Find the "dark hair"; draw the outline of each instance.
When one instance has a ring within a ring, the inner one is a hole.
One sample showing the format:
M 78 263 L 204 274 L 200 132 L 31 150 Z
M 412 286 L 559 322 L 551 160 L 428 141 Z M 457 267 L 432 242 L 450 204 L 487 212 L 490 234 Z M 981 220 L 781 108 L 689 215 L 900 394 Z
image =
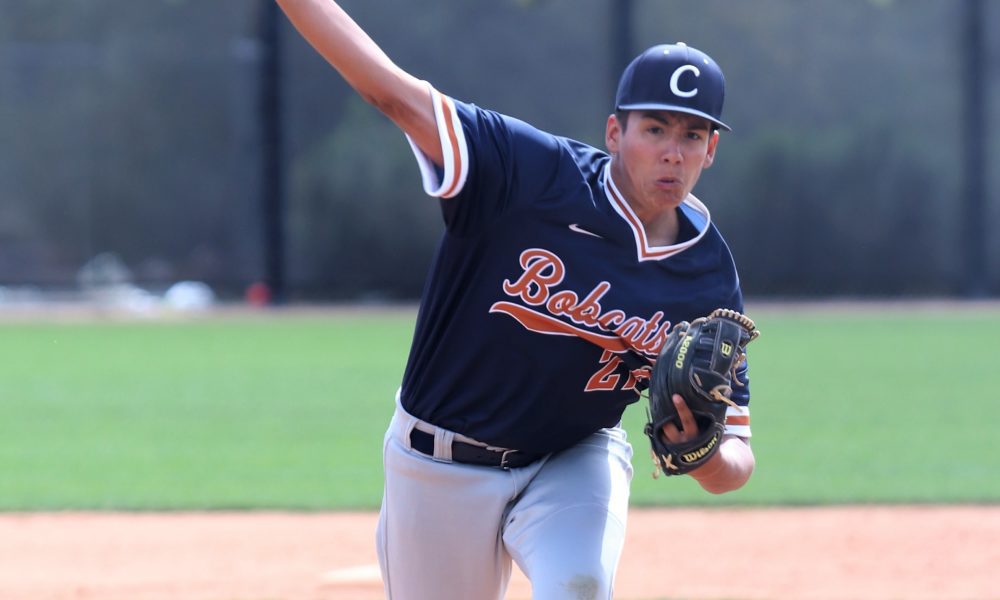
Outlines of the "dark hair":
M 628 116 L 631 111 L 618 109 L 615 111 L 615 115 L 621 129 L 623 133 L 627 126 Z

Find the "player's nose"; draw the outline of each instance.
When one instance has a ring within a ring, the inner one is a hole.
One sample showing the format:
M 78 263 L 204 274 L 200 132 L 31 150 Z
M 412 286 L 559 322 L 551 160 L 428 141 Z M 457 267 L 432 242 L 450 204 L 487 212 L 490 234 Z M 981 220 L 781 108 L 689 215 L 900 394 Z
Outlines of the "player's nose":
M 661 160 L 664 162 L 673 163 L 677 163 L 681 162 L 683 158 L 682 147 L 681 143 L 672 137 L 664 141 L 664 145 L 661 151 Z

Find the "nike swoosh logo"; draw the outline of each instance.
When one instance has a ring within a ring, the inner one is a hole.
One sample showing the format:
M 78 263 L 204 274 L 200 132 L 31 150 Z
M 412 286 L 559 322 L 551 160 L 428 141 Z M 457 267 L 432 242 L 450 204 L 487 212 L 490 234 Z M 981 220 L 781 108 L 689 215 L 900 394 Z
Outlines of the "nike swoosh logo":
M 598 238 L 603 238 L 603 236 L 582 228 L 576 223 L 568 224 L 568 228 L 572 231 L 583 234 L 591 236 Z

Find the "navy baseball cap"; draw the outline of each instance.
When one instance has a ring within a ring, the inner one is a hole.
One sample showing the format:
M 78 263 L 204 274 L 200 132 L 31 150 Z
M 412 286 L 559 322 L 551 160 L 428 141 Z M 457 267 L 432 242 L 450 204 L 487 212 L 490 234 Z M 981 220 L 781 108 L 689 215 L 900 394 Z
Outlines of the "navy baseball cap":
M 633 60 L 625 69 L 620 79 L 616 97 L 616 110 L 666 110 L 687 113 L 705 118 L 724 130 L 731 131 L 730 127 L 721 121 L 725 90 L 725 81 L 722 71 L 712 58 L 702 52 L 683 43 L 659 45 L 649 48 Z

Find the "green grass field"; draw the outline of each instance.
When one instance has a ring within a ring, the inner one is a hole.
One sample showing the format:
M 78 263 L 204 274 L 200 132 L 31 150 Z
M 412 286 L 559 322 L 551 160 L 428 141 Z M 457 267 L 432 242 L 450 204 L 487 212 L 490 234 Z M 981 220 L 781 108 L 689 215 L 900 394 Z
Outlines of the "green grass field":
M 413 312 L 342 312 L 316 316 L 268 314 L 180 321 L 26 322 L 0 322 L 0 510 L 277 508 L 310 510 L 377 507 L 381 496 L 381 441 L 404 365 L 414 318 Z M 992 419 L 1000 397 L 993 380 L 993 343 L 1000 338 L 1000 310 L 970 305 L 940 311 L 863 308 L 847 311 L 784 311 L 770 306 L 753 314 L 764 333 L 750 348 L 753 395 L 752 412 L 757 471 L 744 490 L 715 498 L 704 493 L 688 478 L 652 479 L 647 440 L 641 434 L 644 409 L 636 404 L 626 414 L 626 425 L 636 450 L 633 504 L 813 504 L 871 502 L 1000 502 L 1000 453 L 995 452 Z

